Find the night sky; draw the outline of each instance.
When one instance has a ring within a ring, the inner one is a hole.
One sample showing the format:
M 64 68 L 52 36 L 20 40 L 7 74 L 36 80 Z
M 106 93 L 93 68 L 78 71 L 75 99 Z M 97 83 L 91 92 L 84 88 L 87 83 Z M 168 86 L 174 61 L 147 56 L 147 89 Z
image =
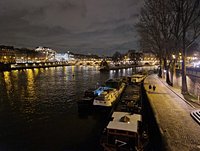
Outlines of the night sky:
M 136 30 L 134 26 L 138 20 L 140 9 L 143 4 L 143 0 L 0 0 L 0 44 L 11 45 L 21 48 L 21 47 L 34 48 L 38 46 L 45 46 L 62 51 L 72 50 L 73 52 L 80 53 L 87 53 L 112 55 L 115 51 L 125 52 L 130 49 L 139 49 L 138 38 Z

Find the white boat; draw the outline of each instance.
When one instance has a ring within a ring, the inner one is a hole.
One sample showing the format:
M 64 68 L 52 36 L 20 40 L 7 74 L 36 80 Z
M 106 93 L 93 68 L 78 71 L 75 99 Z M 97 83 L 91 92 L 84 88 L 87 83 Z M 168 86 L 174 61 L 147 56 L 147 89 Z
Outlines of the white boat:
M 100 95 L 100 94 L 106 90 L 110 89 L 109 87 L 105 87 L 101 86 L 96 89 L 90 89 L 86 90 L 82 99 L 78 101 L 77 100 L 78 106 L 79 107 L 85 106 L 89 105 L 92 105 L 94 100 L 94 98 L 95 98 Z
M 111 107 L 112 105 L 116 100 L 118 96 L 118 93 L 116 89 L 109 88 L 111 89 L 106 90 L 99 95 L 99 96 L 94 99 L 93 105 L 98 106 L 104 106 Z
M 94 100 L 93 105 L 95 106 L 112 107 L 115 102 L 117 101 L 124 89 L 125 88 L 125 84 L 123 82 L 122 84 L 122 80 L 116 79 L 108 79 L 110 80 L 106 81 L 106 85 L 110 87 L 111 87 L 113 88 L 108 89 L 103 92 L 97 97 Z

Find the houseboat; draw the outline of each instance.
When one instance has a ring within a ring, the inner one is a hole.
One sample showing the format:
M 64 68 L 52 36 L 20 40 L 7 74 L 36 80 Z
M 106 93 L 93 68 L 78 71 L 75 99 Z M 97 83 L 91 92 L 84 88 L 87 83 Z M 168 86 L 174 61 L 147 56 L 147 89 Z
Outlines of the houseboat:
M 96 89 L 89 89 L 84 92 L 84 95 L 81 100 L 77 101 L 78 107 L 78 109 L 79 111 L 83 109 L 88 109 L 88 107 L 92 107 L 94 99 L 95 98 L 99 96 L 100 94 L 106 90 L 110 89 L 109 87 L 105 87 L 101 86 Z
M 93 105 L 96 106 L 102 106 L 111 107 L 112 105 L 116 100 L 119 94 L 118 93 L 116 89 L 111 88 L 107 90 L 106 90 L 99 95 L 99 96 L 94 99 Z
M 146 75 L 140 74 L 135 74 L 131 76 L 131 82 L 137 84 L 141 83 L 146 77 Z
M 105 82 L 107 88 L 108 87 L 111 89 L 108 89 L 103 92 L 97 97 L 94 100 L 93 105 L 96 106 L 108 107 L 112 107 L 120 97 L 125 87 L 125 83 L 123 83 L 121 79 L 110 79 Z
M 108 124 L 102 136 L 101 143 L 105 151 L 118 150 L 128 151 L 133 150 L 138 150 L 138 149 L 140 146 L 140 141 L 139 143 L 141 133 L 140 132 L 141 130 L 141 126 L 142 118 L 140 114 L 131 114 L 127 112 L 113 112 L 112 117 L 112 119 Z

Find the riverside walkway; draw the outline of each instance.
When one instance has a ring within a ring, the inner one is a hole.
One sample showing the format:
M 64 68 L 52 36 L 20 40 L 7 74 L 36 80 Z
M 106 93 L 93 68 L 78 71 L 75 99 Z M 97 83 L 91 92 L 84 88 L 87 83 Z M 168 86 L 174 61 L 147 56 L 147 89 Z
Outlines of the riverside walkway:
M 195 110 L 200 109 L 200 107 L 196 106 L 194 106 L 185 100 L 184 99 L 182 95 L 171 87 L 167 86 L 164 81 L 160 80 L 156 75 L 150 75 L 145 79 L 144 84 L 148 99 L 152 109 L 161 134 L 162 139 L 164 143 L 164 148 L 168 151 L 179 151 L 177 150 L 186 151 L 200 151 L 200 124 L 199 124 L 191 117 L 190 113 Z M 149 84 L 157 86 L 154 92 L 153 89 L 149 89 Z

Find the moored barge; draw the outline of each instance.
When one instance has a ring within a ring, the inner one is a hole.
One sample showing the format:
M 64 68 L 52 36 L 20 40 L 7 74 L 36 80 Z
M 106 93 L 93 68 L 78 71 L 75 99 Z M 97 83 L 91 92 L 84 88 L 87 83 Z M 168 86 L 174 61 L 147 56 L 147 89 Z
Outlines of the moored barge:
M 139 139 L 141 134 L 140 131 L 142 118 L 140 114 L 133 114 L 126 112 L 113 112 L 112 117 L 112 119 L 108 124 L 105 131 L 104 130 L 104 134 L 101 140 L 101 143 L 103 147 L 106 151 L 117 150 L 129 151 L 132 150 L 137 150 L 138 147 L 139 149 Z
M 101 140 L 101 144 L 106 151 L 123 150 L 121 151 L 138 150 L 144 150 L 145 147 L 148 143 L 148 137 L 147 132 L 145 128 L 145 125 L 142 120 L 142 112 L 141 89 L 141 85 L 145 77 L 145 76 L 141 75 L 136 77 L 142 77 L 140 78 L 142 79 L 133 81 L 134 80 L 129 80 L 125 89 L 118 103 L 114 109 L 114 111 L 110 119 L 111 119 L 108 123 L 103 132 Z

